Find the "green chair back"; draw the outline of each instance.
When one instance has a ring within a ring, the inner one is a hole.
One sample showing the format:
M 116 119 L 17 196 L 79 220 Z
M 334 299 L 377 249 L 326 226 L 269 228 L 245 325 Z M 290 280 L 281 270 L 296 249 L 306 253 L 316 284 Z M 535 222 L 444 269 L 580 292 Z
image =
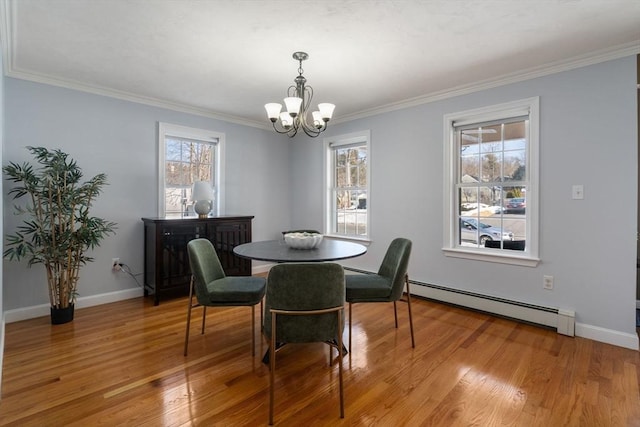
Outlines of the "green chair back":
M 412 245 L 411 241 L 405 238 L 395 238 L 391 243 L 385 255 L 378 271 L 378 275 L 387 278 L 390 282 L 392 287 L 389 301 L 396 301 L 400 299 L 402 295 L 404 287 L 404 278 L 407 272 Z
M 194 288 L 197 299 L 201 303 L 208 300 L 208 294 L 207 285 L 215 280 L 224 278 L 225 274 L 214 247 L 208 239 L 201 238 L 188 241 L 187 247 L 191 272 L 194 278 Z
M 288 264 L 279 264 L 271 268 L 267 278 L 267 287 L 265 305 L 265 311 L 264 332 L 267 338 L 271 338 L 271 308 L 285 310 L 317 310 L 345 305 L 345 288 L 344 269 L 337 263 L 290 263 Z M 287 316 L 281 315 L 277 316 L 277 328 L 276 342 L 283 343 L 323 342 L 333 340 L 344 330 L 344 320 L 341 325 L 337 325 L 337 316 L 333 313 L 317 315 Z

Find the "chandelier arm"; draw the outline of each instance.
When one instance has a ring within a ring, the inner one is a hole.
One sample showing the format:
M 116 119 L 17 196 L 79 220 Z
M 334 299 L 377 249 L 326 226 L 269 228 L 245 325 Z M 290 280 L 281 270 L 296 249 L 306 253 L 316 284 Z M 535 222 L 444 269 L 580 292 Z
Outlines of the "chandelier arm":
M 306 114 L 310 107 L 313 96 L 313 88 L 310 86 L 303 86 L 303 91 L 304 89 L 305 96 L 303 96 L 303 100 L 304 110 L 305 114 Z
M 319 134 L 323 131 L 316 131 L 314 130 L 313 132 L 305 127 L 304 129 L 303 127 L 304 132 L 307 136 L 315 138 L 315 137 L 319 136 Z
M 320 132 L 315 126 L 311 126 L 306 123 L 306 121 L 305 121 L 301 123 L 302 130 L 303 129 L 308 136 L 311 132 L 313 134 L 317 134 Z

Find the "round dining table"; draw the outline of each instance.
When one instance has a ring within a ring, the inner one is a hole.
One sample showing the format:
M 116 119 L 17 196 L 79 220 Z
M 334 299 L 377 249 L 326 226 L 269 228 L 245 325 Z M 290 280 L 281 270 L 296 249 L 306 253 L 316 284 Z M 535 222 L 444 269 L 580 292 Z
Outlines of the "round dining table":
M 358 243 L 324 238 L 317 248 L 309 249 L 295 249 L 288 246 L 283 239 L 275 240 L 251 242 L 239 245 L 234 247 L 233 251 L 237 256 L 254 260 L 277 262 L 279 263 L 288 262 L 315 262 L 334 261 L 357 257 L 366 253 L 367 247 Z
M 366 253 L 367 247 L 358 243 L 332 239 L 324 238 L 317 248 L 309 249 L 297 249 L 291 248 L 285 243 L 284 239 L 264 241 L 251 242 L 239 245 L 234 247 L 233 251 L 237 256 L 248 259 L 281 263 L 290 262 L 317 262 L 334 261 L 357 257 Z M 262 359 L 262 363 L 269 364 L 269 353 L 267 350 Z M 348 350 L 343 343 L 343 353 L 347 354 Z M 279 348 L 284 344 L 278 344 L 277 348 Z

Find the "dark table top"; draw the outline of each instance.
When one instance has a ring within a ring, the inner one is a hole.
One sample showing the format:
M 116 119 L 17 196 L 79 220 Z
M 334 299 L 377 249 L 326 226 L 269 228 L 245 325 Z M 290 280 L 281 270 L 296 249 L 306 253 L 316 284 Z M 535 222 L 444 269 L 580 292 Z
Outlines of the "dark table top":
M 358 243 L 330 239 L 324 238 L 318 247 L 313 249 L 293 249 L 288 247 L 283 239 L 276 240 L 252 242 L 239 245 L 233 249 L 234 253 L 240 257 L 263 261 L 284 262 L 313 262 L 332 261 L 346 259 L 356 257 L 364 254 L 367 250 L 366 246 Z

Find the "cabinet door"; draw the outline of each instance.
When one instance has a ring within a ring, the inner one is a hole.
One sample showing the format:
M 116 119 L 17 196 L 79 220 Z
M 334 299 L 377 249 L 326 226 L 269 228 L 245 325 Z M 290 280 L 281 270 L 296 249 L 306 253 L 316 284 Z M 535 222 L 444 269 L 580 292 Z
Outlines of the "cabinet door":
M 187 249 L 187 244 L 190 240 L 201 237 L 206 237 L 206 223 L 197 223 L 191 222 L 188 224 L 166 224 L 163 231 L 162 248 L 162 271 L 160 275 L 162 279 L 158 285 L 161 290 L 165 290 L 183 287 L 188 290 L 188 286 L 190 279 L 190 272 L 189 259 Z
M 234 276 L 247 275 L 251 275 L 251 261 L 236 256 L 233 252 L 233 248 L 238 245 L 251 241 L 251 221 L 236 221 L 230 222 L 223 222 L 211 224 L 210 239 L 214 244 L 217 253 L 226 275 Z

